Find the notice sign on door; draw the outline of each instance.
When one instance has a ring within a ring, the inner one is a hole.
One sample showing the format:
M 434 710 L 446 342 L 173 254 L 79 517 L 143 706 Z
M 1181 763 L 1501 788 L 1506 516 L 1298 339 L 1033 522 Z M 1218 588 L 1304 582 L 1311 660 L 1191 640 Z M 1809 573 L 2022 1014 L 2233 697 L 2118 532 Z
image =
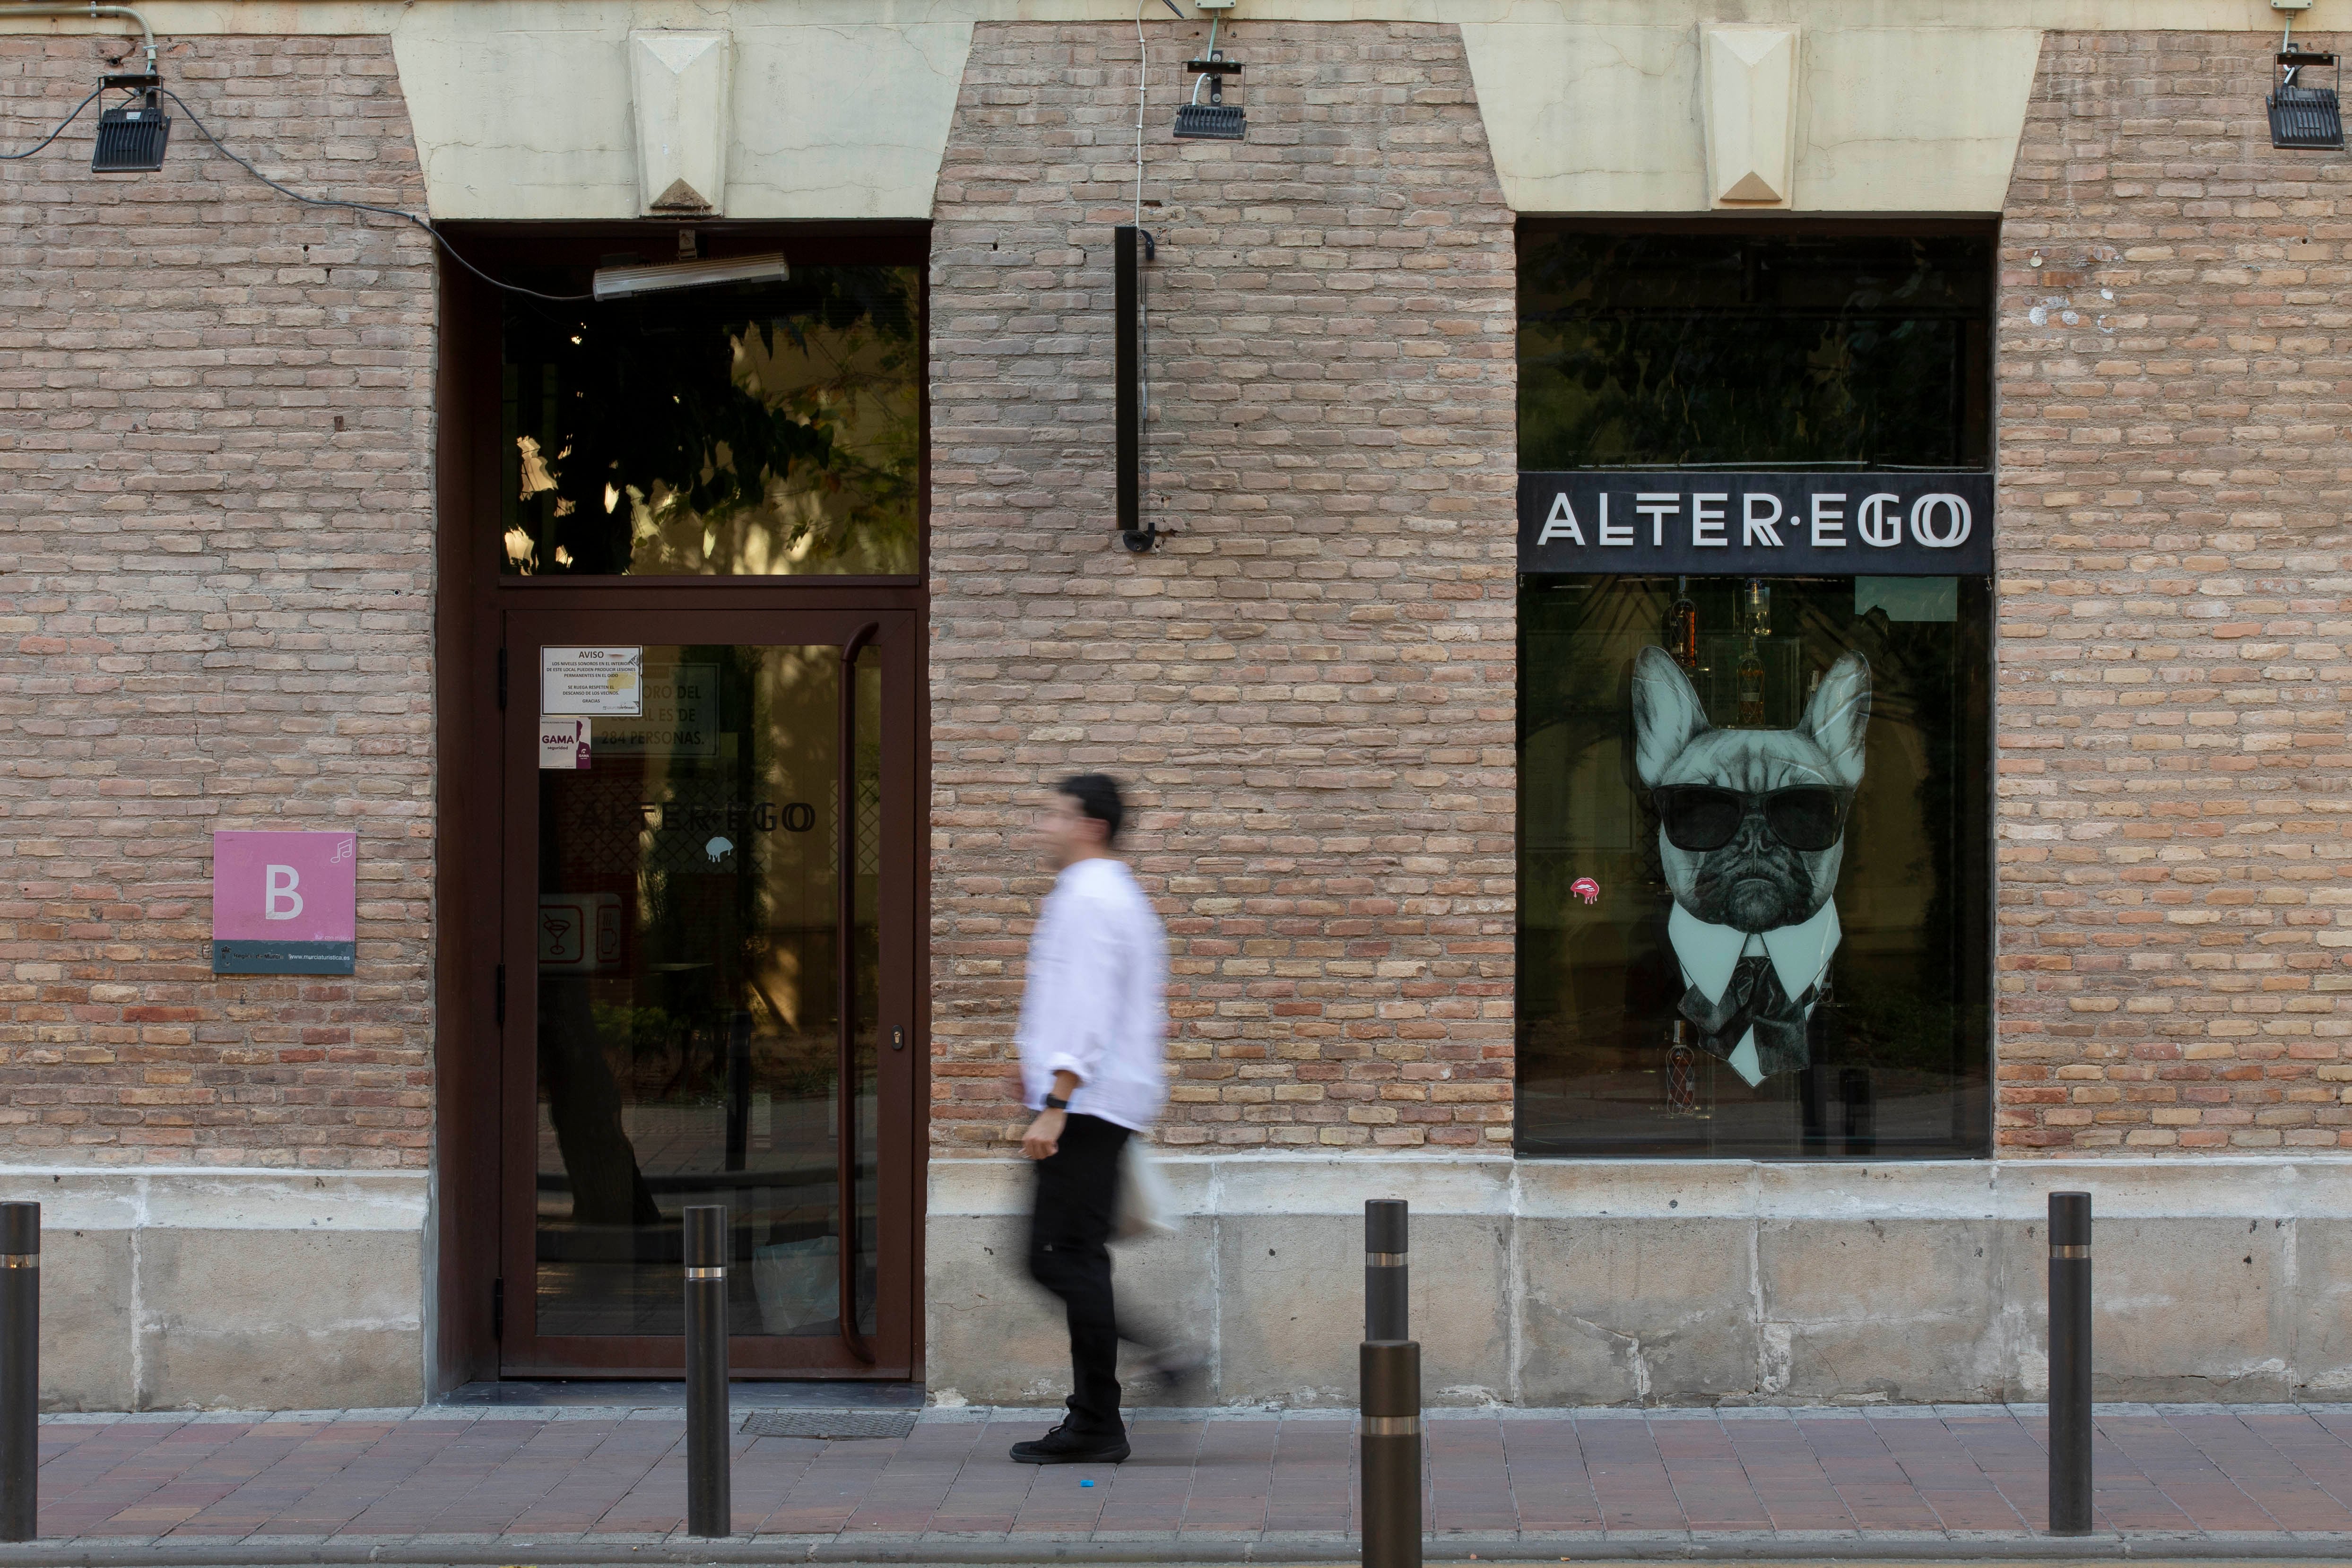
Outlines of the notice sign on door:
M 548 646 L 541 649 L 541 715 L 571 716 L 640 716 L 643 709 L 643 648 L 628 646 Z
M 609 757 L 688 757 L 716 758 L 719 754 L 719 666 L 706 663 L 652 667 L 644 674 L 646 695 L 643 713 L 635 722 L 607 722 L 597 730 L 596 746 Z
M 355 956 L 356 836 L 347 831 L 220 831 L 214 834 L 213 925 L 213 973 L 352 975 Z

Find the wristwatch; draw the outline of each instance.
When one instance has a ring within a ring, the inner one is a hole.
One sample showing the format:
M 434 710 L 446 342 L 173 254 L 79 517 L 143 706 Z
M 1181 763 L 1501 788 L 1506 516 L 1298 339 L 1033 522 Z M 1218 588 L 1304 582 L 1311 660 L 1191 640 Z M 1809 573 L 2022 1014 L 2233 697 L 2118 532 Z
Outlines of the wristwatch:
M 1054 1111 L 1066 1111 L 1068 1107 L 1068 1101 L 1049 1093 L 1045 1097 L 1044 1103 L 1046 1109 Z

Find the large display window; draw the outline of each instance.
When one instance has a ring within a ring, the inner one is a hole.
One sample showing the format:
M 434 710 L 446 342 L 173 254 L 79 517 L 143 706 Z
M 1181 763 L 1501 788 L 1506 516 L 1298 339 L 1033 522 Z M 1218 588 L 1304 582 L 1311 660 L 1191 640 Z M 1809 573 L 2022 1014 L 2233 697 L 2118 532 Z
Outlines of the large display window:
M 1990 1150 L 1991 485 L 1984 467 L 1987 238 L 1745 233 L 1717 227 L 1695 233 L 1523 235 L 1517 1128 L 1525 1155 L 1879 1158 L 1982 1155 Z

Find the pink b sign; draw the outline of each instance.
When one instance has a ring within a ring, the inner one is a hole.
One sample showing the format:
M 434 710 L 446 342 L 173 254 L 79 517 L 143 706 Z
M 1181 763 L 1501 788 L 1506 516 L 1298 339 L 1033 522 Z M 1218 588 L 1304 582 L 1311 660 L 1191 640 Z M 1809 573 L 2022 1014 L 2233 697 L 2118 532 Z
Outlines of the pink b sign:
M 214 973 L 352 974 L 355 956 L 356 836 L 348 832 L 222 831 L 214 834 Z

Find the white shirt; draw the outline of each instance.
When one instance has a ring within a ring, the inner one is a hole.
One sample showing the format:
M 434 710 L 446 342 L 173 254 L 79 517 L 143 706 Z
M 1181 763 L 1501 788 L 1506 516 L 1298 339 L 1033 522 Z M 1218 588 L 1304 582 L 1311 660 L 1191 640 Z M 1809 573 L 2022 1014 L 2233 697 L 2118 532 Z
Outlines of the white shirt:
M 1768 955 L 1783 991 L 1792 999 L 1803 997 L 1824 976 L 1843 935 L 1833 903 L 1827 902 L 1805 922 L 1753 934 L 1701 921 L 1676 902 L 1669 915 L 1668 933 L 1687 985 L 1697 988 L 1712 1003 L 1718 1002 L 1743 956 Z M 1752 1029 L 1743 1035 L 1727 1062 L 1752 1087 L 1763 1075 Z M 1813 1005 L 1806 1003 L 1805 1011 L 1809 1018 Z
M 1166 941 L 1162 925 L 1127 865 L 1115 858 L 1095 856 L 1065 867 L 1045 900 L 1028 950 L 1025 985 L 1016 1035 L 1027 1105 L 1041 1111 L 1056 1071 L 1068 1070 L 1081 1081 L 1068 1108 L 1140 1133 L 1150 1128 L 1167 1095 L 1161 1048 L 1165 1033 Z

